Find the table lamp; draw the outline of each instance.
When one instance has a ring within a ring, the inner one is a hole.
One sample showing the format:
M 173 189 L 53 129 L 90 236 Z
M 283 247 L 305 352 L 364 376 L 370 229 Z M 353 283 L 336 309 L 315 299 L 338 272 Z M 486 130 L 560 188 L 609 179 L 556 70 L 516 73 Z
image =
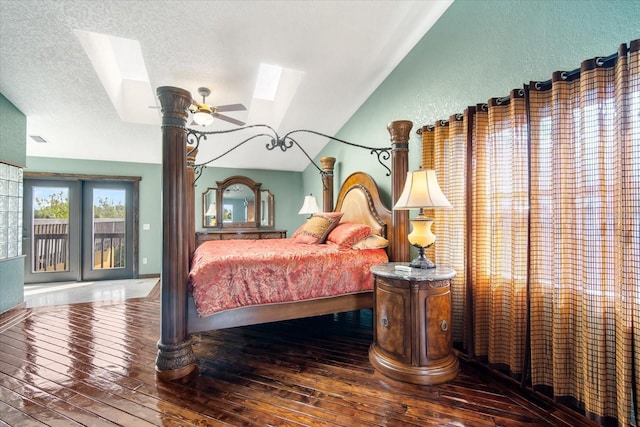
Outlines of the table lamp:
M 316 197 L 311 194 L 307 196 L 306 195 L 304 200 L 303 205 L 297 214 L 307 214 L 310 218 L 314 214 L 320 211 L 317 202 Z
M 420 211 L 418 216 L 411 220 L 412 230 L 408 235 L 409 243 L 418 249 L 419 253 L 418 257 L 411 261 L 409 266 L 415 268 L 435 268 L 435 264 L 430 260 L 425 257 L 425 249 L 431 246 L 435 242 L 436 237 L 431 231 L 431 226 L 434 220 L 425 216 L 423 210 L 427 208 L 451 208 L 452 206 L 443 193 L 438 183 L 435 170 L 427 169 L 422 169 L 408 172 L 403 191 L 395 205 L 393 210 L 402 210 L 419 209 Z

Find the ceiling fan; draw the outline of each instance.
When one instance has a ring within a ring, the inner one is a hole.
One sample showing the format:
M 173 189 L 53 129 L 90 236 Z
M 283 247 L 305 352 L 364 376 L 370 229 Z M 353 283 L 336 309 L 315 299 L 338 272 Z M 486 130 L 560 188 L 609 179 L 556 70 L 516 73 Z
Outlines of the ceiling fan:
M 241 121 L 226 115 L 220 114 L 222 112 L 243 111 L 247 110 L 245 106 L 241 104 L 233 104 L 218 106 L 213 106 L 205 103 L 206 97 L 210 95 L 211 91 L 205 87 L 198 88 L 198 92 L 202 97 L 202 103 L 193 100 L 190 110 L 193 114 L 193 120 L 192 125 L 195 124 L 205 127 L 212 123 L 215 118 L 222 120 L 241 126 L 245 125 L 245 123 Z

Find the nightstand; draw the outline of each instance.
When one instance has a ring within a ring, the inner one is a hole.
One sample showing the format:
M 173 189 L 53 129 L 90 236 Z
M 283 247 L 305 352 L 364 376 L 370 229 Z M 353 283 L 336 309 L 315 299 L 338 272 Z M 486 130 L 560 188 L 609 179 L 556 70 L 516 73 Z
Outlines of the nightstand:
M 453 269 L 439 266 L 433 269 L 417 269 L 413 268 L 408 271 L 397 270 L 396 265 L 407 266 L 407 263 L 388 263 L 374 266 L 371 270 L 375 279 L 374 304 L 374 341 L 369 350 L 369 359 L 376 370 L 387 376 L 401 381 L 419 384 L 439 384 L 455 378 L 458 372 L 459 363 L 457 357 L 453 354 L 451 330 L 451 304 L 450 281 L 456 274 Z

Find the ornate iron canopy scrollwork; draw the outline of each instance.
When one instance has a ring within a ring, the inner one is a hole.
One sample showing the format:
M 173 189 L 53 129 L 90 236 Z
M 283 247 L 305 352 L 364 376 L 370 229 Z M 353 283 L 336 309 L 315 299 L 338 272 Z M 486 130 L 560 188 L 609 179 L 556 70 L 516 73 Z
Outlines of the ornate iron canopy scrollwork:
M 269 139 L 264 148 L 271 151 L 277 148 L 284 152 L 296 146 L 322 175 L 322 169 L 318 166 L 305 150 L 292 136 L 295 134 L 307 133 L 327 138 L 331 140 L 355 147 L 369 150 L 370 154 L 375 154 L 379 163 L 387 170 L 386 176 L 391 176 L 391 169 L 383 162 L 389 160 L 391 156 L 391 147 L 371 147 L 353 143 L 328 135 L 316 131 L 303 129 L 290 131 L 281 137 L 271 126 L 264 124 L 257 124 L 255 125 L 249 125 L 227 130 L 203 131 L 187 128 L 187 143 L 192 147 L 187 154 L 188 155 L 197 150 L 201 143 L 207 140 L 207 135 L 214 135 L 231 133 L 254 128 L 264 130 L 255 134 L 238 143 L 224 152 L 205 162 L 194 164 L 195 182 L 201 176 L 203 168 L 221 158 L 245 144 L 255 139 L 263 137 Z

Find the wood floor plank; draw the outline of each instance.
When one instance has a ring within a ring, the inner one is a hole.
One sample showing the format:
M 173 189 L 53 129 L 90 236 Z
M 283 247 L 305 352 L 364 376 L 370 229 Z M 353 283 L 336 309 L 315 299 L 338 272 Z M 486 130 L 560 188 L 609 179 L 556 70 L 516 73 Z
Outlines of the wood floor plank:
M 88 387 L 94 387 L 98 390 L 109 390 L 109 393 L 102 398 L 108 400 L 110 405 L 119 400 L 117 396 L 126 396 L 131 402 L 120 401 L 121 406 L 130 408 L 127 412 L 136 411 L 139 417 L 141 412 L 146 412 L 133 404 L 152 409 L 145 414 L 151 421 L 159 417 L 164 418 L 164 425 L 180 425 L 202 423 L 204 418 L 199 414 L 195 417 L 189 412 L 183 411 L 181 407 L 160 400 L 156 397 L 133 391 L 141 386 L 143 382 L 121 375 L 111 374 L 105 369 L 71 359 L 63 359 L 57 358 L 58 355 L 50 351 L 40 348 L 38 352 L 41 363 L 50 370 L 62 375 L 72 372 L 75 379 L 82 379 L 84 384 Z M 21 353 L 16 347 L 12 347 L 10 339 L 5 339 L 6 345 L 5 349 L 8 356 L 20 357 Z M 99 394 L 90 389 L 86 393 L 95 397 Z M 157 413 L 157 407 L 163 407 L 163 413 Z M 171 414 L 173 418 L 164 416 L 164 412 Z
M 70 420 L 65 425 L 72 425 L 76 423 L 80 425 L 89 425 L 99 427 L 112 427 L 118 425 L 98 417 L 81 407 L 74 406 L 65 399 L 55 396 L 47 391 L 26 383 L 20 380 L 6 376 L 4 372 L 0 372 L 0 383 L 3 387 L 32 401 L 38 406 L 21 409 L 32 418 L 38 418 L 43 417 L 42 422 L 50 423 L 61 415 Z M 44 406 L 57 413 L 53 415 L 42 415 L 39 409 L 40 406 Z M 65 398 L 70 394 L 66 393 Z
M 7 404 L 3 401 L 0 401 L 0 419 L 5 425 L 14 426 L 34 427 L 39 426 L 46 426 L 48 425 L 39 421 L 21 410 L 11 406 Z
M 406 411 L 405 407 L 397 401 L 397 396 L 392 394 L 388 397 L 393 401 L 388 404 L 380 394 L 374 392 L 368 393 L 369 387 L 361 387 L 353 377 L 353 381 L 337 380 L 329 370 L 317 375 L 309 370 L 303 370 L 300 366 L 292 367 L 290 360 L 285 358 L 266 360 L 254 360 L 250 353 L 245 352 L 244 357 L 235 364 L 230 366 L 220 365 L 212 375 L 218 376 L 229 375 L 245 378 L 256 378 L 255 381 L 262 381 L 271 385 L 279 385 L 282 389 L 292 390 L 307 399 L 317 401 L 319 406 L 327 402 L 344 407 L 346 412 L 352 411 L 354 406 L 358 409 L 360 415 L 364 418 L 368 412 L 372 414 L 370 420 L 376 420 L 375 416 L 388 419 L 394 408 L 396 414 Z M 213 370 L 216 360 L 227 360 L 232 358 L 219 353 L 217 357 L 204 359 Z M 410 423 L 410 419 L 404 419 L 405 422 Z M 338 406 L 334 406 L 337 412 Z M 284 365 L 287 369 L 282 369 Z
M 214 370 L 216 380 L 223 382 L 233 393 L 242 398 L 248 399 L 253 402 L 258 402 L 262 405 L 269 405 L 274 407 L 274 413 L 278 413 L 282 417 L 286 417 L 291 421 L 295 421 L 305 425 L 309 425 L 352 426 L 356 421 L 364 425 L 376 425 L 376 420 L 366 416 L 354 417 L 354 409 L 340 405 L 337 412 L 336 407 L 320 399 L 311 399 L 297 392 L 255 379 L 244 378 L 229 372 L 222 372 Z M 292 413 L 296 414 L 295 419 L 290 418 Z M 209 375 L 204 369 L 201 374 Z
M 498 426 L 511 427 L 592 425 L 545 402 L 530 397 L 512 385 L 500 381 L 475 364 L 462 361 L 459 376 L 446 384 L 425 386 L 404 383 L 390 379 L 376 372 L 368 361 L 368 351 L 372 338 L 372 319 L 370 310 L 194 334 L 193 347 L 198 369 L 193 375 L 171 382 L 159 382 L 155 374 L 155 361 L 160 325 L 158 299 L 141 298 L 122 302 L 90 303 L 35 309 L 26 317 L 0 333 L 0 425 L 167 426 L 354 426 L 444 426 L 467 427 Z
M 299 375 L 295 380 L 296 384 L 302 382 L 309 377 L 314 384 L 323 385 L 335 390 L 343 389 L 350 382 L 357 382 L 359 390 L 375 390 L 379 384 L 373 380 L 371 368 L 360 373 L 332 363 L 329 359 L 325 364 L 323 357 L 309 356 L 308 351 L 301 355 L 297 352 L 297 357 L 285 357 L 288 355 L 287 346 L 283 348 L 278 345 L 266 354 L 275 356 L 271 359 L 263 359 L 258 362 L 264 365 L 275 364 L 281 365 L 288 363 L 287 367 L 293 371 L 304 371 L 304 375 Z M 426 399 L 440 398 L 439 393 L 428 395 L 423 395 L 421 400 L 417 400 L 412 396 L 408 394 L 403 398 L 405 403 L 397 406 L 396 413 L 409 412 L 407 408 L 408 402 L 412 402 L 412 411 L 419 413 L 417 418 L 426 416 L 425 411 L 430 405 Z M 513 417 L 517 416 L 514 406 L 509 406 L 503 401 L 503 407 L 484 408 L 489 412 L 489 417 L 485 416 L 482 420 L 476 418 L 474 422 L 481 423 L 493 423 L 493 415 L 501 415 L 509 412 Z M 383 382 L 393 382 L 398 386 L 410 388 L 412 394 L 420 391 L 420 386 L 405 385 L 382 377 Z M 243 348 L 244 356 L 239 363 L 247 363 L 248 356 L 260 356 L 252 353 L 252 347 L 244 345 Z M 395 392 L 382 397 L 392 402 L 398 400 L 397 387 Z M 477 406 L 469 404 L 468 409 L 470 418 L 476 417 Z M 456 402 L 450 405 L 456 412 L 464 408 L 464 404 Z M 223 360 L 230 359 L 234 356 L 217 354 L 216 360 Z M 221 348 L 229 337 L 225 337 L 214 345 Z M 446 415 L 441 409 L 437 422 L 442 422 L 442 417 Z M 224 331 L 217 331 L 208 335 L 209 339 L 213 334 L 224 335 Z M 374 396 L 367 396 L 368 401 L 372 400 Z M 353 393 L 348 397 L 353 401 Z M 359 350 L 366 353 L 366 349 Z M 257 336 L 252 339 L 258 340 Z M 224 350 L 229 350 L 228 346 Z

